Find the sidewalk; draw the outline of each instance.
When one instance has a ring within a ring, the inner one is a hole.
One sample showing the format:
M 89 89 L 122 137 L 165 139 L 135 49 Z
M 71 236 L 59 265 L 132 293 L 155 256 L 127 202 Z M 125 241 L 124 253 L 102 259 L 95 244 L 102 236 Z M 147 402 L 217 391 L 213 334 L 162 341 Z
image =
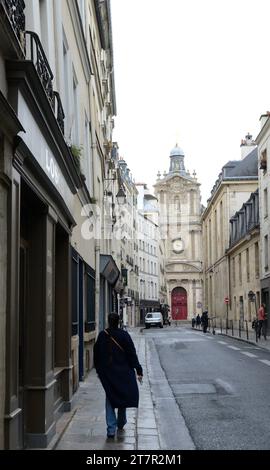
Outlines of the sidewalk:
M 92 370 L 85 381 L 81 383 L 76 398 L 77 403 L 74 411 L 69 413 L 64 413 L 57 424 L 57 434 L 50 445 L 50 449 L 63 450 L 129 450 L 152 449 L 157 450 L 161 449 L 158 434 L 156 417 L 149 383 L 147 363 L 146 362 L 146 345 L 144 336 L 140 334 L 140 330 L 137 328 L 129 331 L 134 342 L 138 356 L 144 372 L 143 385 L 138 384 L 140 395 L 139 409 L 127 409 L 127 417 L 128 421 L 124 431 L 119 432 L 114 440 L 108 440 L 106 434 L 105 411 L 105 393 L 96 374 L 95 370 Z
M 254 345 L 257 347 L 270 351 L 270 337 L 268 336 L 266 340 L 261 336 L 261 338 L 256 343 L 254 330 L 248 330 L 249 338 L 248 340 L 246 336 L 246 331 L 241 331 L 241 338 L 239 335 L 239 330 L 234 330 L 233 336 L 231 330 L 228 330 L 228 332 L 226 335 L 226 329 L 222 329 L 222 333 L 219 327 L 214 329 L 215 333 L 216 334 L 221 336 L 228 337 Z M 207 332 L 213 334 L 213 330 L 212 325 L 211 328 Z M 198 328 L 194 328 L 193 330 L 202 332 L 202 329 Z

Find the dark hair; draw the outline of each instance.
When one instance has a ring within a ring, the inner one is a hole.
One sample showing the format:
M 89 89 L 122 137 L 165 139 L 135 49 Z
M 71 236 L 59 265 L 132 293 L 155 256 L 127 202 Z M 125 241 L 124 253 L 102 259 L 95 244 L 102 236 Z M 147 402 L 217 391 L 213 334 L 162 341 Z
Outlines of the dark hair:
M 117 328 L 118 326 L 120 317 L 119 316 L 117 313 L 111 313 L 108 315 L 108 319 L 109 327 L 113 328 Z

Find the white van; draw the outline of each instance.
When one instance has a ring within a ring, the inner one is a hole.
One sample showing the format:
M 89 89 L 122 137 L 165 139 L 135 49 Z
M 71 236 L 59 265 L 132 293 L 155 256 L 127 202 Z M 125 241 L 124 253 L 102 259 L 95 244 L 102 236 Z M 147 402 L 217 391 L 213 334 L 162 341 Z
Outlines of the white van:
M 158 326 L 161 328 L 163 328 L 163 317 L 161 313 L 162 312 L 150 312 L 146 314 L 145 319 L 145 326 L 146 328 L 150 328 L 150 326 Z

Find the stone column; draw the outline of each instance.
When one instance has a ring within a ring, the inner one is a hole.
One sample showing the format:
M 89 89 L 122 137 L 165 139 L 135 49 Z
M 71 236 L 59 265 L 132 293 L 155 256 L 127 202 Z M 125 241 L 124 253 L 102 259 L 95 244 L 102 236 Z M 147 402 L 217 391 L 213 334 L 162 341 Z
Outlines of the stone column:
M 31 213 L 31 230 L 29 234 L 29 292 L 31 299 L 28 305 L 25 322 L 27 326 L 25 334 L 26 340 L 25 378 L 26 434 L 26 439 L 29 447 L 46 447 L 55 432 L 54 409 L 54 386 L 55 382 L 53 368 L 53 333 L 54 299 L 55 294 L 54 290 L 55 240 L 55 220 L 52 213 Z
M 1 398 L 0 403 L 0 449 L 4 449 L 4 417 L 5 411 L 4 407 L 5 403 L 5 371 L 6 331 L 6 304 L 7 282 L 7 195 L 8 189 L 4 181 L 2 181 L 0 175 L 0 274 L 1 272 L 0 279 L 0 394 Z
M 11 185 L 8 196 L 7 203 L 8 210 L 7 219 L 7 282 L 6 286 L 7 294 L 6 339 L 6 358 L 5 362 L 6 384 L 5 417 L 5 448 L 10 449 L 17 449 L 23 444 L 19 441 L 20 431 L 21 410 L 19 404 L 19 386 L 18 375 L 19 366 L 18 362 L 19 352 L 19 344 L 18 340 L 19 336 L 19 257 L 20 235 L 20 176 L 14 169 L 11 178 Z

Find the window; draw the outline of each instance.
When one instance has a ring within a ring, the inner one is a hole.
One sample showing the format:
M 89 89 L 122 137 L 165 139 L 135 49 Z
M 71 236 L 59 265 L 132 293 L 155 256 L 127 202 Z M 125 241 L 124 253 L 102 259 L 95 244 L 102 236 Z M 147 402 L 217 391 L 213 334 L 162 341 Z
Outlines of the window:
M 86 23 L 85 6 L 85 0 L 79 0 L 78 5 L 79 3 L 79 8 L 82 24 L 83 30 L 85 35 L 86 33 Z
M 250 273 L 249 258 L 249 248 L 247 248 L 246 251 L 246 272 L 247 282 L 251 281 L 250 280 Z
M 242 285 L 242 263 L 241 252 L 239 255 L 239 284 Z
M 220 258 L 223 254 L 223 204 L 221 200 L 220 205 L 220 222 L 219 226 L 220 232 Z
M 236 284 L 234 283 L 236 283 L 235 268 L 235 256 L 232 260 L 232 276 L 233 286 L 234 288 Z
M 86 314 L 85 331 L 87 332 L 94 331 L 95 329 L 95 272 L 91 267 L 86 264 L 85 263 L 86 285 Z
M 92 151 L 90 145 L 90 124 L 86 112 L 85 114 L 84 139 L 84 144 L 83 161 L 84 171 L 86 179 L 86 183 L 91 196 L 93 193 L 93 176 L 92 155 Z
M 268 271 L 268 235 L 265 235 L 264 238 L 264 267 L 265 271 Z
M 259 278 L 260 273 L 259 272 L 259 245 L 257 241 L 255 244 L 255 274 L 256 278 Z
M 71 67 L 69 50 L 68 45 L 64 31 L 63 32 L 63 75 L 64 73 L 63 81 L 64 83 L 63 104 L 65 115 L 65 133 L 68 140 L 70 141 L 71 137 L 71 114 L 70 109 L 71 105 L 70 100 L 71 92 L 70 94 L 71 78 Z
M 263 169 L 264 170 L 264 174 L 266 173 L 267 167 L 267 149 L 265 149 L 261 152 L 260 163 L 260 169 Z
M 74 69 L 73 70 L 73 102 L 72 123 L 72 143 L 76 145 L 79 145 L 79 111 L 78 106 L 79 108 L 78 95 L 78 82 Z
M 78 334 L 78 327 L 79 301 L 79 261 L 78 254 L 73 248 L 72 251 L 72 334 L 73 336 Z
M 211 222 L 211 218 L 209 221 L 209 226 L 208 228 L 209 232 L 208 243 L 209 251 L 208 249 L 209 257 L 209 265 L 213 264 L 212 263 L 212 237 Z
M 263 197 L 263 206 L 264 218 L 268 217 L 268 193 L 267 188 L 265 188 L 263 194 L 264 194 Z

